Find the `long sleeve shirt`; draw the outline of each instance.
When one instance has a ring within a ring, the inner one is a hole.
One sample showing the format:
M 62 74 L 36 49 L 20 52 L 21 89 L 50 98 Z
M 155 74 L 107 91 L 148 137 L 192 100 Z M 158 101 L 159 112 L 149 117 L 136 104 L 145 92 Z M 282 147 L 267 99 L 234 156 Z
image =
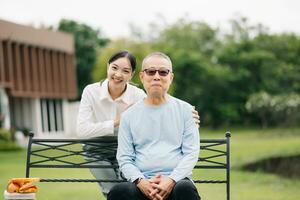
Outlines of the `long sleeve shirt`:
M 81 138 L 99 137 L 100 136 L 117 134 L 118 128 L 114 128 L 114 119 L 118 116 L 130 105 L 145 97 L 144 91 L 132 85 L 128 84 L 125 92 L 118 98 L 114 100 L 111 97 L 108 91 L 108 80 L 106 80 L 101 83 L 99 82 L 86 86 L 83 92 L 80 104 L 79 111 L 77 119 L 77 136 Z
M 138 102 L 122 114 L 119 130 L 118 139 L 118 144 L 117 159 L 122 172 L 128 180 L 132 182 L 138 178 L 150 178 L 159 173 L 170 177 L 176 182 L 186 177 L 191 178 L 192 171 L 198 159 L 199 152 L 200 138 L 198 129 L 192 116 L 192 106 L 185 102 L 170 96 L 164 104 L 157 106 L 152 106 L 145 104 L 143 100 Z

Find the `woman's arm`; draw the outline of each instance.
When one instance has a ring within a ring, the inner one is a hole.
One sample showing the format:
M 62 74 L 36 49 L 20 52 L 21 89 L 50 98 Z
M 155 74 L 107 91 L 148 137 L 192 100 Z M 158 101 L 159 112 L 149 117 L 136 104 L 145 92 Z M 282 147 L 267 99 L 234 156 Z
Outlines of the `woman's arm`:
M 92 98 L 91 91 L 89 91 L 89 88 L 85 88 L 83 92 L 79 108 L 79 111 L 77 119 L 77 136 L 81 138 L 85 138 L 96 137 L 112 134 L 113 134 L 114 130 L 114 120 L 108 120 L 99 122 L 95 122 L 93 118 L 93 114 L 98 111 L 93 110 L 92 102 L 93 104 Z

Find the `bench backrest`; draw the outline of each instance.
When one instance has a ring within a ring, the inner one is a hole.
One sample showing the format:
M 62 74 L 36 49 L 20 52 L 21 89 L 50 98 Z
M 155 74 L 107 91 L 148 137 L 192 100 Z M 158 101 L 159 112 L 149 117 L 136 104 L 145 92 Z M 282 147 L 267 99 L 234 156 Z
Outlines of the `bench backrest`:
M 27 152 L 26 177 L 30 177 L 30 171 L 34 168 L 114 168 L 118 168 L 115 158 L 117 147 L 117 137 L 113 137 L 113 136 L 88 139 L 42 139 L 34 138 L 32 133 L 30 135 Z M 195 183 L 222 183 L 226 185 L 227 200 L 230 200 L 230 133 L 227 131 L 224 139 L 200 139 L 200 153 L 197 165 L 195 167 L 193 173 L 193 179 Z M 122 182 L 122 180 L 114 179 L 79 179 L 40 177 L 42 182 Z M 220 181 L 220 177 L 215 177 L 204 180 L 203 175 L 198 172 L 203 169 L 211 169 L 224 170 L 223 175 L 225 175 Z M 112 165 L 99 164 L 95 163 L 102 160 L 109 161 Z

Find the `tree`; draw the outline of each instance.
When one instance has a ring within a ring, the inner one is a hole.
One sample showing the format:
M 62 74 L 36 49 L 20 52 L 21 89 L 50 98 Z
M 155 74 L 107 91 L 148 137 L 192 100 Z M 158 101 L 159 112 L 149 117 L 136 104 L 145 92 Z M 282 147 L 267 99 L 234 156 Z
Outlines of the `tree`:
M 246 18 L 241 17 L 236 19 L 231 20 L 232 31 L 223 35 L 218 28 L 213 28 L 207 24 L 202 22 L 192 21 L 185 18 L 181 19 L 162 30 L 157 38 L 153 40 L 153 49 L 157 49 L 166 53 L 172 58 L 175 77 L 173 84 L 172 93 L 176 96 L 187 101 L 193 105 L 200 111 L 203 124 L 215 127 L 228 124 L 238 124 L 257 121 L 258 116 L 254 113 L 249 114 L 246 109 L 245 105 L 250 96 L 260 91 L 265 91 L 273 95 L 283 95 L 286 93 L 299 93 L 300 81 L 300 61 L 299 57 L 300 47 L 300 37 L 294 34 L 270 34 L 264 26 L 260 24 L 251 26 Z
M 85 24 L 76 22 L 72 20 L 62 19 L 59 23 L 58 30 L 66 32 L 73 34 L 75 41 L 75 47 L 76 67 L 77 77 L 78 95 L 78 99 L 79 99 L 85 86 L 92 81 L 91 73 L 95 64 L 97 54 L 96 53 L 98 48 L 103 47 L 110 41 L 106 38 L 102 37 L 101 33 L 99 29 L 95 29 Z
M 219 48 L 220 44 L 218 37 L 218 29 L 214 29 L 205 23 L 193 21 L 183 18 L 163 30 L 158 38 L 154 43 L 154 49 L 158 49 L 168 54 L 171 58 L 173 62 L 173 68 L 175 75 L 171 92 L 177 97 L 187 101 L 196 107 L 196 109 L 200 111 L 203 124 L 207 125 L 216 126 L 220 125 L 233 118 L 235 114 L 233 109 L 231 113 L 224 104 L 224 100 L 228 98 L 227 91 L 227 77 L 231 74 L 228 74 L 228 67 L 217 64 L 216 55 L 215 51 Z

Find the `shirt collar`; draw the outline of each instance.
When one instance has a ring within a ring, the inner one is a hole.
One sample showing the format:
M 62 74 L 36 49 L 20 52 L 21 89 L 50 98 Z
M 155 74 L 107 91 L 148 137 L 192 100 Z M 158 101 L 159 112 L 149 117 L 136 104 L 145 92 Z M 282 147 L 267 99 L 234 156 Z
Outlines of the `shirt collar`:
M 112 101 L 113 101 L 109 93 L 108 88 L 108 79 L 106 79 L 101 83 L 102 82 L 98 83 L 101 84 L 100 87 L 101 92 L 100 95 L 100 100 L 102 100 L 106 99 Z M 128 82 L 127 84 L 126 91 L 118 98 L 114 101 L 122 101 L 127 104 L 129 104 L 131 103 L 131 99 L 132 87 Z

